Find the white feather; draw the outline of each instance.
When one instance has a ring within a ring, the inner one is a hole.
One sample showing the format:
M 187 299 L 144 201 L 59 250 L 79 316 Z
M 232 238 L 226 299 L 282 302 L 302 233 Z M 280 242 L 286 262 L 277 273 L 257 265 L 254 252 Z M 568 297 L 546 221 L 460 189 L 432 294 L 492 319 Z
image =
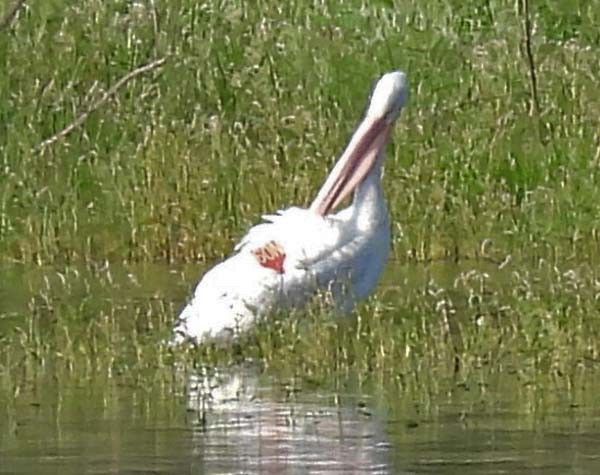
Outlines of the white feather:
M 389 252 L 389 226 L 386 218 L 367 233 L 356 231 L 354 221 L 346 209 L 336 215 L 322 217 L 309 210 L 294 207 L 264 216 L 265 222 L 252 227 L 235 248 L 236 253 L 207 272 L 200 281 L 191 300 L 181 313 L 175 328 L 175 342 L 190 338 L 198 341 L 246 330 L 258 319 L 277 309 L 303 306 L 320 289 L 330 291 L 337 308 L 343 313 L 353 309 L 355 298 L 365 297 L 375 285 Z M 251 251 L 271 241 L 277 241 L 285 251 L 284 270 L 281 274 L 270 268 L 261 266 Z

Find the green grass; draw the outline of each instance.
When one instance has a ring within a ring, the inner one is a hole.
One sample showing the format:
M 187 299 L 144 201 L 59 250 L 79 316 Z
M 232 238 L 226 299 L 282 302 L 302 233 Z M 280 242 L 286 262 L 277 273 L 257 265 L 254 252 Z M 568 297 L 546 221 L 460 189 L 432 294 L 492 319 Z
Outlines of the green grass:
M 584 265 L 564 272 L 547 263 L 526 272 L 511 264 L 499 271 L 496 265 L 437 263 L 423 268 L 418 264 L 392 270 L 377 297 L 359 306 L 355 318 L 339 319 L 316 303 L 305 312 L 271 318 L 231 345 L 210 344 L 197 348 L 170 348 L 165 342 L 170 335 L 171 319 L 187 282 L 197 273 L 192 265 L 181 274 L 164 272 L 164 265 L 127 267 L 113 266 L 90 268 L 57 267 L 3 275 L 12 282 L 11 295 L 26 282 L 30 285 L 14 303 L 17 310 L 9 313 L 4 303 L 0 325 L 0 400 L 9 412 L 16 395 L 65 388 L 113 378 L 122 384 L 150 391 L 155 386 L 165 393 L 181 393 L 181 375 L 172 368 L 219 367 L 250 360 L 258 361 L 267 373 L 283 381 L 296 380 L 301 389 L 319 388 L 343 393 L 357 389 L 378 395 L 393 412 L 410 400 L 433 412 L 448 396 L 470 391 L 475 405 L 492 409 L 497 402 L 510 400 L 516 412 L 532 417 L 565 410 L 569 405 L 589 405 L 590 394 L 597 394 L 597 364 L 600 358 L 600 328 L 597 273 Z
M 540 110 L 534 111 L 524 40 L 524 16 L 512 3 L 410 2 L 310 6 L 302 2 L 261 2 L 255 6 L 238 1 L 202 5 L 188 1 L 148 3 L 88 1 L 76 6 L 57 0 L 25 8 L 0 38 L 3 74 L 0 80 L 0 254 L 5 261 L 48 263 L 99 260 L 137 261 L 210 259 L 229 251 L 234 240 L 265 211 L 310 201 L 358 119 L 372 81 L 380 72 L 399 67 L 407 71 L 411 80 L 412 99 L 396 130 L 394 146 L 390 148 L 385 180 L 395 226 L 395 254 L 398 259 L 428 259 L 446 256 L 475 257 L 482 242 L 490 237 L 501 253 L 530 255 L 531 249 L 547 257 L 566 257 L 573 252 L 587 259 L 598 255 L 598 119 L 600 104 L 597 94 L 598 2 L 546 1 L 532 5 L 533 45 Z M 126 72 L 159 57 L 167 57 L 167 66 L 131 81 L 66 138 L 36 154 L 34 147 L 72 122 Z
M 67 276 L 61 284 L 30 284 L 28 305 L 1 315 L 19 329 L 2 333 L 4 378 L 25 360 L 33 368 L 49 359 L 87 371 L 147 371 L 191 355 L 174 355 L 158 340 L 164 337 L 185 291 L 121 305 L 109 299 L 100 302 L 86 291 L 61 288 L 79 280 L 69 269 L 92 268 L 90 280 L 109 290 L 114 283 L 98 269 L 129 263 L 211 262 L 230 252 L 233 244 L 264 212 L 311 200 L 360 116 L 371 83 L 381 72 L 401 67 L 411 80 L 411 98 L 389 148 L 384 183 L 392 214 L 395 261 L 413 266 L 440 259 L 462 263 L 443 290 L 458 307 L 448 307 L 426 281 L 419 289 L 405 281 L 362 306 L 356 320 L 339 322 L 318 308 L 305 315 L 262 326 L 233 350 L 208 347 L 190 356 L 208 362 L 257 357 L 275 372 L 291 368 L 320 383 L 350 373 L 403 386 L 425 384 L 435 393 L 440 374 L 450 379 L 491 382 L 507 371 L 524 378 L 583 378 L 598 359 L 597 263 L 599 259 L 600 177 L 599 87 L 600 1 L 543 0 L 531 5 L 532 47 L 538 97 L 533 96 L 523 11 L 513 2 L 403 1 L 357 2 L 197 2 L 189 0 L 157 2 L 54 1 L 28 2 L 8 28 L 0 32 L 0 261 L 4 263 L 51 265 Z M 164 56 L 166 65 L 131 80 L 69 135 L 38 152 L 38 145 L 70 124 L 130 70 Z M 483 292 L 481 275 L 453 282 L 464 270 L 509 260 L 510 274 Z M 459 315 L 455 324 L 441 310 Z

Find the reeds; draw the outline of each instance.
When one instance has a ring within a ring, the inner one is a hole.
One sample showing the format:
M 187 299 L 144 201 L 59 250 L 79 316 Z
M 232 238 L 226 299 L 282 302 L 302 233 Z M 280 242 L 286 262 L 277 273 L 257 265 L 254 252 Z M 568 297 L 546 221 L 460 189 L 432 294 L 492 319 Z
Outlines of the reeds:
M 354 373 L 365 385 L 376 380 L 402 388 L 427 387 L 432 395 L 449 381 L 486 386 L 513 374 L 526 381 L 544 378 L 569 386 L 593 367 L 598 357 L 597 265 L 599 254 L 599 117 L 598 1 L 581 3 L 575 15 L 532 3 L 526 11 L 502 0 L 480 5 L 407 1 L 398 5 L 361 3 L 259 2 L 259 7 L 243 2 L 90 2 L 31 2 L 19 9 L 0 35 L 0 256 L 3 263 L 54 266 L 31 275 L 23 305 L 0 311 L 1 371 L 5 387 L 18 392 L 17 367 L 35 368 L 49 361 L 84 372 L 143 371 L 178 360 L 213 362 L 259 357 L 274 371 L 300 373 L 320 383 Z M 411 99 L 389 148 L 384 181 L 392 215 L 395 265 L 426 269 L 440 261 L 452 271 L 444 284 L 435 276 L 418 284 L 392 270 L 388 287 L 360 308 L 354 320 L 337 320 L 317 305 L 308 314 L 287 316 L 262 325 L 232 350 L 208 346 L 190 354 L 174 354 L 162 343 L 176 312 L 199 273 L 196 268 L 182 277 L 157 270 L 156 297 L 127 288 L 123 264 L 212 262 L 229 252 L 237 238 L 266 211 L 310 201 L 358 119 L 371 82 L 381 71 L 402 67 L 411 78 Z M 93 108 L 122 77 L 157 58 L 167 58 L 163 66 L 133 78 Z M 71 132 L 40 149 L 40 145 L 92 110 Z

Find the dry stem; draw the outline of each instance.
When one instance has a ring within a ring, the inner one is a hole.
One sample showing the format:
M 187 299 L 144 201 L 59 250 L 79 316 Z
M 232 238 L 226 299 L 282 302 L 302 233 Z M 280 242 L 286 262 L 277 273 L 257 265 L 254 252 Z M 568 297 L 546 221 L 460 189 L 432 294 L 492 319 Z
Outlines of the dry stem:
M 166 63 L 166 58 L 161 58 L 139 67 L 131 71 L 121 78 L 102 95 L 102 97 L 95 102 L 84 112 L 80 115 L 71 123 L 63 129 L 41 142 L 34 150 L 39 152 L 64 137 L 83 124 L 90 114 L 99 108 L 124 85 L 131 80 L 140 75 L 162 66 Z
M 0 31 L 1 31 L 9 27 L 13 20 L 16 16 L 18 12 L 24 4 L 26 0 L 16 0 L 11 7 L 8 8 L 4 16 L 0 20 Z

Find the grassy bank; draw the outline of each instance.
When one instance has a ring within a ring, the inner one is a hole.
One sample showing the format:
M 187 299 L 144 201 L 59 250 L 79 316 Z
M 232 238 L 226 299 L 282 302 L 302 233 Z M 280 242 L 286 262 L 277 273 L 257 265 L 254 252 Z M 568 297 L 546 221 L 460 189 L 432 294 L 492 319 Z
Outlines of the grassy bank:
M 499 272 L 494 264 L 481 265 L 436 263 L 427 267 L 420 264 L 391 268 L 376 298 L 361 305 L 354 318 L 338 319 L 317 304 L 300 314 L 270 318 L 232 345 L 206 345 L 198 349 L 168 347 L 173 314 L 179 308 L 188 284 L 198 275 L 195 266 L 171 270 L 160 264 L 151 266 L 84 268 L 16 268 L 2 276 L 12 301 L 0 306 L 0 400 L 9 411 L 16 396 L 43 393 L 54 387 L 46 381 L 53 378 L 59 396 L 63 387 L 87 387 L 88 382 L 112 378 L 125 385 L 149 391 L 155 386 L 171 396 L 182 392 L 182 375 L 173 368 L 211 368 L 252 360 L 281 381 L 297 381 L 298 389 L 371 392 L 394 409 L 400 400 L 413 401 L 428 413 L 453 398 L 472 400 L 474 405 L 494 410 L 497 401 L 510 401 L 517 413 L 542 419 L 548 411 L 562 413 L 570 407 L 593 409 L 598 386 L 597 367 L 600 360 L 600 322 L 597 299 L 599 287 L 596 271 L 581 265 L 564 273 L 548 262 L 528 271 L 510 264 Z
M 412 86 L 411 102 L 396 131 L 386 168 L 385 185 L 396 227 L 394 253 L 399 260 L 478 256 L 483 252 L 501 260 L 508 254 L 561 259 L 597 258 L 599 137 L 598 60 L 600 3 L 537 2 L 531 6 L 529 51 L 525 11 L 512 2 L 490 1 L 485 6 L 452 2 L 424 3 L 417 1 L 310 5 L 306 2 L 168 2 L 86 1 L 77 5 L 58 0 L 24 6 L 0 36 L 0 168 L 0 255 L 3 261 L 48 263 L 99 260 L 126 261 L 211 259 L 230 250 L 233 241 L 265 211 L 292 204 L 308 203 L 358 119 L 372 80 L 382 71 L 400 67 L 408 72 Z M 165 65 L 134 78 L 118 90 L 70 134 L 39 150 L 40 144 L 74 122 L 127 73 L 158 58 L 166 58 Z
M 390 273 L 389 286 L 360 308 L 356 319 L 339 321 L 317 307 L 300 318 L 285 318 L 262 326 L 233 350 L 206 346 L 193 359 L 207 363 L 256 358 L 277 373 L 296 372 L 320 385 L 352 376 L 389 387 L 393 398 L 399 388 L 415 388 L 415 394 L 443 394 L 447 379 L 484 392 L 514 377 L 524 389 L 541 382 L 569 392 L 593 370 L 599 357 L 598 278 L 595 265 L 599 259 L 600 99 L 598 95 L 600 2 L 533 1 L 528 16 L 521 2 L 351 2 L 344 5 L 306 2 L 84 1 L 53 0 L 26 4 L 0 33 L 0 261 L 24 266 L 4 283 L 22 281 L 23 304 L 8 308 L 16 290 L 7 290 L 0 318 L 0 371 L 6 395 L 25 390 L 39 368 L 66 368 L 85 379 L 94 375 L 139 374 L 151 382 L 155 369 L 168 368 L 160 377 L 169 380 L 172 362 L 190 355 L 173 354 L 162 342 L 198 271 L 166 275 L 163 268 L 128 272 L 120 264 L 209 262 L 230 251 L 233 243 L 263 212 L 310 201 L 359 117 L 371 82 L 380 72 L 402 67 L 410 76 L 412 96 L 389 148 L 384 182 L 392 214 L 395 262 L 415 267 L 406 275 Z M 426 262 L 439 260 L 457 267 L 413 281 L 414 273 L 428 272 Z M 146 275 L 160 276 L 144 291 L 127 286 Z M 119 83 L 137 68 L 163 58 L 165 63 Z M 36 274 L 31 264 L 51 265 Z

